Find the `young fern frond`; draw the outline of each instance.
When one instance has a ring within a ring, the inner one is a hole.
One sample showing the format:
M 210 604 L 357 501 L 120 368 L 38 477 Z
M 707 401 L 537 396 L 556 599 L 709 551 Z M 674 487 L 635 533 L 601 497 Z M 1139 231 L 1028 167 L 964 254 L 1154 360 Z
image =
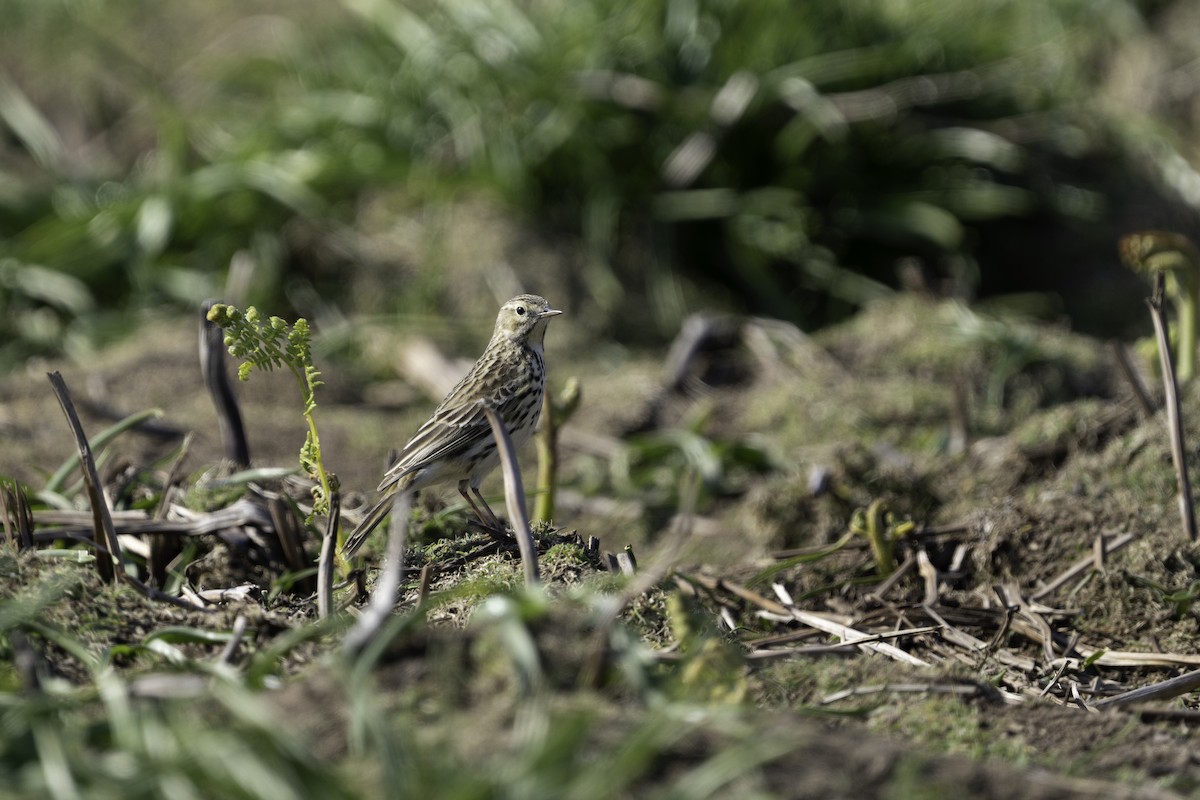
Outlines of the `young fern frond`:
M 312 362 L 311 331 L 305 318 L 297 319 L 291 326 L 282 318 L 273 315 L 264 322 L 256 308 L 248 307 L 245 312 L 226 304 L 216 304 L 210 310 L 207 318 L 225 331 L 225 343 L 231 355 L 242 360 L 238 370 L 239 379 L 246 381 L 255 367 L 268 372 L 286 366 L 296 378 L 302 393 L 303 413 L 309 429 L 299 454 L 299 460 L 303 470 L 316 481 L 313 491 L 313 515 L 328 513 L 331 493 L 337 489 L 337 477 L 324 467 L 315 419 L 317 388 L 323 385 L 320 372 Z

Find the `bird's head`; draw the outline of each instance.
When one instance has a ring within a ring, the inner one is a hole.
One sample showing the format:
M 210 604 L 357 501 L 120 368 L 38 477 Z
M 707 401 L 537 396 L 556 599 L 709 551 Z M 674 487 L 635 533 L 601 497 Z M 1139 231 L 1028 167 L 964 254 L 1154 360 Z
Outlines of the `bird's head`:
M 501 308 L 497 318 L 494 336 L 504 336 L 518 342 L 524 342 L 534 345 L 542 345 L 548 320 L 552 317 L 561 314 L 560 310 L 553 309 L 545 299 L 539 296 L 530 294 L 522 294 L 506 302 Z

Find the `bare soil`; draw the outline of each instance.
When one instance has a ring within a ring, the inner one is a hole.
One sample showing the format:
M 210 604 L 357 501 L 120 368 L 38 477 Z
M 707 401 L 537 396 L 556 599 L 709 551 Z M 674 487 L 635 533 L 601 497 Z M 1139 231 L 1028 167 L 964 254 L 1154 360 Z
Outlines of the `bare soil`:
M 714 319 L 674 353 L 615 354 L 550 343 L 552 383 L 579 376 L 586 402 L 564 432 L 564 496 L 542 552 L 551 598 L 560 605 L 536 633 L 558 709 L 604 709 L 588 740 L 600 748 L 637 724 L 646 702 L 618 681 L 581 688 L 595 623 L 572 596 L 580 586 L 620 592 L 619 583 L 573 541 L 596 536 L 605 552 L 631 545 L 644 571 L 671 563 L 658 586 L 632 604 L 622 620 L 657 652 L 661 673 L 708 717 L 662 752 L 635 788 L 641 797 L 669 785 L 677 770 L 740 744 L 777 747 L 738 789 L 792 797 L 1200 797 L 1200 767 L 1193 753 L 1200 713 L 1195 692 L 1099 709 L 1108 698 L 1196 670 L 1200 548 L 1181 533 L 1164 419 L 1140 411 L 1108 345 L 1048 324 L 979 315 L 958 305 L 901 295 L 815 337 L 762 320 Z M 79 400 L 89 434 L 127 413 L 161 407 L 160 429 L 119 437 L 103 469 L 111 482 L 129 465 L 162 473 L 186 431 L 194 434 L 178 476 L 187 485 L 207 474 L 224 474 L 215 420 L 195 363 L 194 320 L 147 320 L 144 334 L 88 364 L 38 365 L 0 380 L 0 427 L 6 444 L 0 470 L 36 489 L 74 449 L 43 373 L 59 368 Z M 426 733 L 465 754 L 488 753 L 513 728 L 517 680 L 467 623 L 480 597 L 519 582 L 514 554 L 503 550 L 443 574 L 430 590 L 447 592 L 423 626 L 396 641 L 376 671 L 382 705 L 416 715 Z M 44 591 L 48 619 L 96 648 L 138 644 L 157 628 L 183 624 L 226 631 L 237 614 L 250 616 L 254 648 L 313 620 L 309 598 L 272 584 L 272 566 L 248 572 L 243 551 L 226 539 L 200 537 L 197 589 L 260 582 L 255 598 L 215 605 L 217 614 L 196 615 L 100 584 L 91 568 L 3 551 L 4 596 L 28 599 Z M 341 478 L 350 512 L 374 487 L 390 446 L 400 445 L 432 403 L 406 386 L 384 392 L 347 367 L 321 362 L 328 379 L 317 412 L 327 461 Z M 341 760 L 348 753 L 334 632 L 296 650 L 272 699 L 324 759 Z M 256 465 L 292 466 L 304 436 L 298 396 L 287 375 L 255 375 L 241 393 Z M 778 612 L 785 594 L 803 611 L 818 612 L 867 634 L 923 629 L 884 642 L 930 666 L 917 666 L 877 652 L 805 650 L 837 640 Z M 442 562 L 474 546 L 460 513 L 445 506 L 450 494 L 426 498 L 419 514 L 428 540 L 450 535 L 417 557 Z M 893 545 L 900 576 L 884 583 L 866 536 L 843 537 L 877 501 L 881 535 Z M 83 679 L 73 655 L 49 643 L 41 650 L 56 675 Z M 1200 434 L 1200 389 L 1182 392 L 1188 443 Z M 115 665 L 134 673 L 155 666 L 153 654 L 132 650 Z M 701 476 L 693 514 L 680 478 L 690 470 Z M 1156 387 L 1158 377 L 1134 348 L 1144 382 Z M 372 348 L 402 350 L 398 336 Z M 1069 566 L 1093 560 L 1059 583 Z M 221 646 L 192 643 L 195 653 Z

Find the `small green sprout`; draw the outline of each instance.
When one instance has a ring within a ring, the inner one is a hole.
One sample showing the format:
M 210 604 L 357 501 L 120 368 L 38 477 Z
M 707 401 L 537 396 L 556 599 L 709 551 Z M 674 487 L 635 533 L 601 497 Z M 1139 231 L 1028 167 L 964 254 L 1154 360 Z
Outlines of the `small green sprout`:
M 549 522 L 553 519 L 557 484 L 558 462 L 558 436 L 561 426 L 565 424 L 578 408 L 581 400 L 581 388 L 577 378 L 571 377 L 562 391 L 556 398 L 547 390 L 544 396 L 540 430 L 537 436 L 538 461 L 537 494 L 534 516 L 534 521 Z
M 1150 277 L 1159 272 L 1165 273 L 1167 294 L 1171 297 L 1176 309 L 1179 325 L 1176 347 L 1177 377 L 1182 382 L 1189 381 L 1195 375 L 1197 338 L 1197 316 L 1200 303 L 1200 259 L 1194 246 L 1187 237 L 1177 233 L 1164 231 L 1144 231 L 1123 237 L 1119 242 L 1118 249 L 1125 264 L 1137 273 Z
M 316 482 L 313 491 L 313 515 L 328 513 L 331 494 L 338 488 L 337 476 L 325 469 L 322 459 L 318 432 L 315 419 L 316 402 L 315 391 L 322 384 L 320 373 L 312 363 L 311 331 L 306 320 L 300 317 L 291 326 L 279 316 L 272 316 L 264 321 L 256 308 L 248 307 L 244 313 L 235 307 L 225 304 L 216 304 L 208 311 L 208 319 L 225 330 L 224 342 L 232 356 L 242 360 L 238 370 L 239 379 L 246 381 L 255 367 L 269 372 L 281 367 L 287 367 L 298 380 L 303 399 L 303 413 L 309 430 L 299 456 L 301 466 Z
M 889 575 L 895 570 L 895 543 L 911 533 L 916 528 L 912 520 L 898 521 L 890 510 L 885 500 L 877 499 L 866 509 L 858 509 L 851 518 L 850 531 L 866 537 L 870 543 L 878 574 L 883 578 Z

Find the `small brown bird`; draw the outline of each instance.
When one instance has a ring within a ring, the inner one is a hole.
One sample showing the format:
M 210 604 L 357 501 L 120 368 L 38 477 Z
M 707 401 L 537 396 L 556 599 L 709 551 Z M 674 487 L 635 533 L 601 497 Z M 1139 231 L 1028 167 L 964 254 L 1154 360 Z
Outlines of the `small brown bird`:
M 406 490 L 414 491 L 438 483 L 457 480 L 457 488 L 483 524 L 491 529 L 501 529 L 500 523 L 480 493 L 481 482 L 499 463 L 497 446 L 484 410 L 485 405 L 497 411 L 517 448 L 528 439 L 538 423 L 545 389 L 544 338 L 549 319 L 561 313 L 540 296 L 523 293 L 505 303 L 500 309 L 491 341 L 466 376 L 453 388 L 405 446 L 394 465 L 386 473 L 378 488 L 382 495 L 345 542 L 342 553 L 348 558 L 354 556 L 365 540 L 388 513 L 396 493 Z

